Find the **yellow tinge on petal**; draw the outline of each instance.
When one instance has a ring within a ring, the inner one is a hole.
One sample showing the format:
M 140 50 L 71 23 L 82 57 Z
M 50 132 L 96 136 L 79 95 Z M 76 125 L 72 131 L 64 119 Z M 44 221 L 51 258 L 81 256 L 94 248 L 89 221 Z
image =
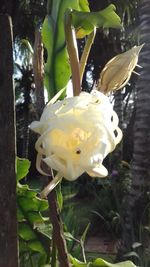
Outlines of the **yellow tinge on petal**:
M 105 66 L 100 74 L 100 78 L 98 84 L 97 89 L 105 94 L 109 93 L 109 92 L 117 90 L 123 88 L 128 82 L 134 69 L 136 66 L 138 61 L 138 57 L 141 50 L 143 46 L 143 44 L 139 46 L 135 46 L 129 50 L 123 53 L 116 56 L 109 61 L 108 62 Z

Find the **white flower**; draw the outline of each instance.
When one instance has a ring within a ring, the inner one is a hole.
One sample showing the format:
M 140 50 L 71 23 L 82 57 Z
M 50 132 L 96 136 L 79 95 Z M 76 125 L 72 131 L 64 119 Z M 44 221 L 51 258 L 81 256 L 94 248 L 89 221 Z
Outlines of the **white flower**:
M 53 185 L 50 190 L 57 184 L 62 177 L 70 181 L 77 179 L 82 173 L 87 172 L 90 176 L 97 177 L 104 177 L 108 174 L 107 169 L 102 165 L 103 160 L 110 152 L 114 150 L 116 146 L 120 141 L 122 137 L 122 133 L 118 126 L 118 118 L 111 105 L 107 96 L 95 90 L 91 94 L 84 92 L 77 96 L 53 103 L 51 101 L 45 108 L 39 122 L 36 121 L 31 124 L 30 128 L 41 135 L 35 145 L 38 154 L 37 159 L 37 167 L 40 172 L 43 173 L 41 169 L 41 159 L 50 167 L 58 172 L 57 178 L 54 178 Z

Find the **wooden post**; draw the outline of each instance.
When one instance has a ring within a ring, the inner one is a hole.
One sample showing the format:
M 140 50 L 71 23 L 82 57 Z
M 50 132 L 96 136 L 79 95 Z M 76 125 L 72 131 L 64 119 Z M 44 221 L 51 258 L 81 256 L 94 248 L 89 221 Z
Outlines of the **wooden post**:
M 17 235 L 17 227 L 16 204 L 16 185 L 15 162 L 16 153 L 15 130 L 14 99 L 13 76 L 13 60 L 12 37 L 12 29 L 11 20 L 9 16 L 4 14 L 0 14 L 0 267 L 18 267 Z

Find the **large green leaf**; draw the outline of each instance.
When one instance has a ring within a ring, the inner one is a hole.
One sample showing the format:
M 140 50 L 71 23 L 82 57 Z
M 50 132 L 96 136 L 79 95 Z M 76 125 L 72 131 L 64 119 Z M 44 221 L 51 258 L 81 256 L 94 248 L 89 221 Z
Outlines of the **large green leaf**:
M 100 258 L 98 258 L 93 262 L 92 266 L 95 267 L 137 267 L 130 261 L 126 261 L 118 263 L 112 264 L 114 263 L 110 263 Z
M 96 26 L 98 29 L 99 27 L 108 28 L 116 28 L 121 27 L 120 20 L 119 16 L 115 13 L 116 7 L 112 4 L 103 10 L 96 12 L 81 12 L 74 10 L 73 13 L 73 23 L 76 30 L 76 34 L 78 38 L 82 38 L 86 35 L 90 34 Z
M 89 6 L 87 0 L 58 0 L 56 1 L 51 1 L 48 9 L 48 14 L 45 19 L 42 28 L 42 36 L 43 42 L 47 51 L 47 60 L 45 66 L 45 75 L 44 82 L 48 92 L 48 98 L 51 99 L 58 91 L 66 86 L 70 78 L 71 74 L 70 66 L 66 49 L 65 39 L 64 24 L 64 14 L 67 9 L 72 9 L 80 11 L 89 11 Z
M 75 0 L 61 0 L 60 3 L 58 10 L 57 17 L 57 31 L 55 31 L 56 37 L 55 35 L 56 44 L 55 42 L 56 48 L 55 46 L 55 51 L 60 51 L 63 47 L 65 43 L 65 39 L 64 26 L 64 16 L 65 12 L 67 9 L 71 9 L 80 10 L 79 3 L 79 1 Z M 55 2 L 54 5 L 56 6 Z
M 17 181 L 20 181 L 22 179 L 28 174 L 31 163 L 30 162 L 28 159 L 18 158 L 17 156 Z
M 47 60 L 45 66 L 45 78 L 44 80 L 45 86 L 48 92 L 48 98 L 51 99 L 58 91 L 66 86 L 70 78 L 71 72 L 65 45 L 64 21 L 64 14 L 67 8 L 79 10 L 79 0 L 58 0 L 52 2 L 51 10 L 45 19 L 43 24 L 42 31 L 42 39 L 47 51 Z

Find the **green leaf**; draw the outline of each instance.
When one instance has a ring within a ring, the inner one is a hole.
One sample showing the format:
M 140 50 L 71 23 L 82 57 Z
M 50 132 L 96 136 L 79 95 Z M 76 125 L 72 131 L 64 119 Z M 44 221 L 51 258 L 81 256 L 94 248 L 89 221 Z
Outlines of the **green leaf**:
M 69 232 L 64 232 L 64 236 L 66 240 L 70 241 L 75 240 L 77 241 L 77 239 L 73 237 L 73 235 Z
M 39 212 L 36 212 L 32 211 L 27 213 L 27 217 L 30 223 L 32 223 L 34 225 L 36 223 L 40 223 L 44 222 L 44 219 Z
M 108 7 L 103 10 L 98 12 L 99 14 L 100 17 L 101 15 L 101 19 L 100 21 L 96 20 L 97 24 L 96 26 L 100 27 L 109 28 L 120 28 L 121 26 L 121 22 L 120 17 L 115 13 L 116 9 L 115 5 L 111 4 Z
M 121 27 L 120 20 L 119 16 L 115 13 L 116 8 L 115 7 L 115 6 L 111 4 L 108 7 L 101 11 L 95 12 L 81 12 L 74 10 L 72 14 L 73 14 L 73 24 L 76 30 L 77 39 L 78 38 L 82 38 L 89 34 L 93 31 L 95 27 L 100 28 L 98 27 L 109 28 L 116 28 Z
M 48 201 L 43 199 L 41 199 L 37 197 L 29 198 L 31 197 L 23 196 L 18 196 L 17 200 L 18 204 L 23 211 L 24 209 L 24 212 L 33 211 L 40 211 L 40 212 L 45 210 L 48 209 Z
M 49 238 L 50 240 L 52 236 L 52 225 L 48 223 L 49 224 L 39 224 L 37 228 L 37 231 L 41 233 L 45 236 Z
M 100 267 L 98 266 L 103 267 L 137 267 L 130 261 L 126 261 L 118 263 L 112 264 L 114 263 L 110 263 L 100 258 L 97 258 L 92 264 L 93 267 Z
M 88 1 L 86 0 L 79 0 L 79 3 L 80 11 L 89 12 L 90 12 L 89 5 Z
M 30 198 L 22 197 L 18 197 L 17 202 L 18 202 L 18 206 L 25 212 L 32 211 L 38 211 L 39 209 L 39 200 L 38 202 L 37 198 Z
M 48 206 L 48 201 L 44 199 L 37 198 L 39 201 L 39 205 L 38 210 L 41 212 L 48 209 L 49 205 Z
M 27 198 L 32 198 L 36 196 L 37 194 L 38 193 L 30 189 L 28 185 L 27 184 L 23 185 L 18 182 L 17 187 L 17 196 L 25 196 Z
M 48 56 L 45 68 L 45 71 L 49 71 L 51 68 L 51 60 L 53 49 L 53 39 L 54 41 L 53 34 L 54 36 L 53 27 L 53 22 L 51 17 L 50 16 L 46 16 L 46 17 L 43 23 L 42 30 L 42 39 L 45 46 L 47 50 L 47 54 Z
M 58 184 L 56 188 L 57 201 L 59 208 L 60 212 L 62 210 L 63 204 L 63 197 L 61 189 L 61 184 Z
M 58 91 L 66 86 L 70 78 L 71 74 L 70 65 L 68 55 L 66 48 L 65 46 L 64 48 L 60 50 L 57 54 L 55 58 L 54 66 L 55 80 L 55 85 Z
M 77 0 L 61 0 L 58 7 L 56 13 L 54 10 L 53 12 L 53 16 L 54 20 L 56 23 L 57 30 L 55 32 L 56 36 L 55 37 L 55 51 L 59 51 L 58 52 L 64 47 L 65 43 L 65 39 L 64 24 L 64 15 L 67 9 L 71 9 L 80 10 L 79 3 L 79 1 Z M 54 8 L 56 11 L 56 5 L 54 2 Z
M 17 209 L 17 216 L 18 222 L 21 222 L 25 220 L 24 214 L 23 213 L 19 207 Z
M 19 236 L 23 239 L 27 241 L 31 240 L 36 239 L 36 236 L 31 227 L 25 223 L 19 223 L 18 230 Z
M 85 229 L 81 237 L 81 240 L 83 243 L 84 244 L 86 236 L 90 226 L 90 224 L 89 222 Z
M 44 248 L 41 243 L 37 240 L 33 240 L 28 242 L 28 247 L 34 251 L 39 252 L 42 254 L 45 254 L 45 252 Z
M 71 262 L 73 265 L 73 267 L 87 267 L 88 266 L 87 263 L 82 262 L 77 259 L 73 257 L 71 256 L 73 255 L 69 255 L 69 257 L 71 261 Z
M 28 159 L 18 158 L 17 156 L 17 181 L 19 181 L 23 178 L 28 174 L 31 163 L 30 162 Z
M 19 240 L 19 254 L 26 252 L 28 252 L 28 250 L 27 243 L 23 240 Z

